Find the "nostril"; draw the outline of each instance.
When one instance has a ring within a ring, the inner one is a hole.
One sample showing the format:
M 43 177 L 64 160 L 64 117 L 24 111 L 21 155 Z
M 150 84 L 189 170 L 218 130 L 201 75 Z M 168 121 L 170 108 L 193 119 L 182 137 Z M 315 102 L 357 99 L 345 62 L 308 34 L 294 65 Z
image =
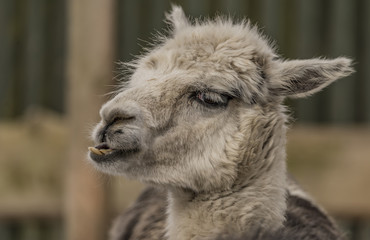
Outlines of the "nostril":
M 103 112 L 102 110 L 101 113 L 104 125 L 101 129 L 98 135 L 99 137 L 99 141 L 102 142 L 106 142 L 110 135 L 111 134 L 122 134 L 123 132 L 122 130 L 118 129 L 121 124 L 124 126 L 124 125 L 129 124 L 136 120 L 136 114 L 131 111 L 132 112 L 124 111 L 123 111 L 119 109 L 115 109 L 108 111 L 106 108 Z
M 106 142 L 107 140 L 107 136 L 108 132 L 110 132 L 114 134 L 123 134 L 123 131 L 120 129 L 118 129 L 114 131 L 113 130 L 109 131 L 113 125 L 118 124 L 125 124 L 131 122 L 131 121 L 137 119 L 133 116 L 117 116 L 113 118 L 112 119 L 112 120 L 105 125 L 100 132 L 99 137 L 100 135 L 100 142 Z
M 101 131 L 100 136 L 100 142 L 102 143 L 106 142 L 107 128 L 106 127 Z

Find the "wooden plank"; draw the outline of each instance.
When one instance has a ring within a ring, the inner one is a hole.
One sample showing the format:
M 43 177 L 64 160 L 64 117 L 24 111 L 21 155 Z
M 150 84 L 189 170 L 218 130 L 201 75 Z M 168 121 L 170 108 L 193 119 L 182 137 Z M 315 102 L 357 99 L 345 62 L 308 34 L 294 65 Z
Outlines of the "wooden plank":
M 330 48 L 331 56 L 335 57 L 340 56 L 347 56 L 351 57 L 355 56 L 355 40 L 354 36 L 356 36 L 355 17 L 355 1 L 339 0 L 332 0 L 331 3 L 333 13 L 331 23 Z M 354 120 L 355 112 L 355 92 L 354 92 L 356 83 L 354 74 L 333 84 L 328 90 L 330 94 L 329 105 L 327 110 L 330 114 L 330 121 L 338 123 L 349 123 Z
M 320 17 L 320 4 L 321 0 L 312 0 L 308 1 L 304 0 L 299 0 L 297 8 L 298 14 L 297 13 L 298 30 L 297 37 L 296 41 L 300 44 L 297 45 L 297 55 L 301 58 L 309 58 L 316 57 L 320 56 L 320 24 L 321 26 Z M 320 103 L 318 97 L 314 96 L 306 99 L 300 99 L 296 100 L 296 111 L 295 115 L 299 122 L 315 122 L 318 118 L 318 114 L 317 107 Z
M 285 7 L 280 7 L 279 16 L 281 20 L 281 33 L 278 34 L 282 37 L 281 44 L 280 46 L 283 58 L 292 59 L 297 58 L 298 40 L 297 42 L 298 36 L 297 38 L 298 33 L 297 12 L 297 0 L 281 0 L 281 5 Z M 297 102 L 291 99 L 286 99 L 285 103 L 291 108 L 296 109 L 297 107 Z
M 276 43 L 277 47 L 277 54 L 282 58 L 288 58 L 294 55 L 296 48 L 295 46 L 296 30 L 297 27 L 295 22 L 296 1 L 286 0 L 265 0 L 259 3 L 262 3 L 262 5 L 256 5 L 260 8 L 261 16 L 261 20 L 262 24 L 259 24 L 264 28 L 266 35 Z M 297 103 L 287 98 L 286 104 L 294 108 Z
M 66 239 L 73 240 L 99 240 L 106 239 L 107 228 L 109 223 L 107 216 L 109 212 L 108 203 L 108 189 L 101 177 L 90 164 L 86 164 L 86 148 L 94 143 L 87 141 L 88 134 L 85 130 L 99 120 L 98 111 L 103 102 L 108 100 L 102 97 L 107 91 L 104 87 L 111 82 L 115 49 L 114 36 L 114 19 L 115 1 L 111 0 L 83 0 L 79 1 L 71 0 L 68 3 L 68 56 L 67 60 L 68 92 L 67 102 L 68 110 L 68 124 L 70 131 L 68 158 L 66 169 L 66 203 L 65 207 L 66 231 Z
M 43 239 L 58 240 L 62 240 L 64 235 L 63 232 L 63 224 L 61 220 L 59 219 L 53 219 L 53 221 L 48 220 L 46 223 L 47 227 L 43 228 L 46 229 L 47 229 L 46 237 Z
M 280 17 L 282 20 L 282 25 L 281 29 L 283 37 L 282 51 L 285 57 L 290 59 L 298 57 L 296 53 L 298 48 L 299 43 L 297 42 L 298 28 L 299 28 L 297 20 L 298 16 L 297 11 L 298 5 L 296 0 L 282 0 L 281 3 L 282 6 L 280 10 Z
M 156 27 L 158 31 L 163 25 L 164 16 L 164 12 L 166 7 L 166 2 L 162 0 L 158 1 L 138 1 L 140 2 L 139 6 L 140 12 L 139 33 L 138 40 L 136 44 L 140 46 L 140 52 L 146 52 L 146 49 L 151 48 L 151 44 L 153 43 L 153 36 L 156 32 Z M 126 36 L 130 37 L 130 33 Z
M 4 89 L 6 89 L 6 99 L 4 103 L 4 116 L 9 117 L 13 117 L 17 116 L 23 112 L 23 102 L 24 90 L 25 88 L 23 83 L 24 77 L 24 70 L 25 66 L 24 61 L 24 57 L 25 21 L 24 17 L 26 8 L 24 1 L 11 1 L 12 3 L 8 7 L 4 6 L 4 10 L 8 12 L 4 14 L 4 17 L 9 16 L 11 18 L 4 22 L 4 23 L 9 25 L 4 29 L 8 29 L 6 34 L 8 38 L 6 42 L 4 42 L 4 47 L 8 47 L 10 48 L 4 51 L 4 55 L 5 53 L 4 66 L 8 69 L 4 71 L 8 77 L 4 79 Z
M 66 21 L 65 17 L 66 3 L 64 0 L 57 0 L 53 1 L 46 1 L 45 6 L 46 13 L 45 19 L 53 19 L 53 21 L 45 21 L 45 32 L 44 41 L 45 45 L 44 60 L 44 76 L 42 84 L 46 90 L 42 92 L 42 105 L 48 108 L 62 113 L 64 110 L 65 80 L 65 54 L 66 28 L 65 30 Z
M 329 211 L 333 214 L 348 218 L 366 218 L 370 216 L 370 191 L 367 191 L 370 180 L 369 170 L 370 166 L 369 158 L 370 154 L 369 141 L 370 143 L 370 128 L 364 128 L 314 127 L 294 126 L 288 133 L 288 139 L 287 154 L 289 169 L 298 180 L 302 187 L 308 191 L 313 197 Z
M 266 29 L 267 25 L 265 21 L 264 21 L 266 18 L 265 12 L 266 6 L 267 4 L 265 0 L 261 1 L 254 0 L 250 0 L 248 1 L 247 2 L 247 8 L 246 10 L 248 17 L 253 24 L 256 24 L 264 29 Z M 269 2 L 271 1 L 266 1 Z
M 210 0 L 201 0 L 203 1 L 195 0 L 187 0 L 186 3 L 187 14 L 194 17 L 201 17 L 199 18 L 209 17 L 210 15 Z
M 361 68 L 361 72 L 359 73 L 362 79 L 361 80 L 363 84 L 361 85 L 362 99 L 360 99 L 364 102 L 360 111 L 362 111 L 364 121 L 368 124 L 370 123 L 370 69 L 369 65 L 370 61 L 370 7 L 370 1 L 366 0 L 362 0 L 360 7 L 360 13 L 362 17 L 362 22 L 360 30 L 359 39 L 363 40 L 361 45 L 359 45 L 359 50 L 358 50 L 361 54 L 359 57 L 358 61 Z
M 353 56 L 355 63 L 355 70 L 356 68 L 355 79 L 356 83 L 354 87 L 355 96 L 354 103 L 355 112 L 353 121 L 357 123 L 361 123 L 366 122 L 366 113 L 367 115 L 366 107 L 366 100 L 367 96 L 366 87 L 368 80 L 365 75 L 367 67 L 366 58 L 367 51 L 366 50 L 366 31 L 368 31 L 368 25 L 366 25 L 366 8 L 366 3 L 361 0 L 357 0 L 355 5 L 355 9 L 356 15 L 354 20 L 355 22 L 355 36 L 353 36 L 355 40 L 355 56 Z
M 0 61 L 0 117 L 2 118 L 11 114 L 13 103 L 12 104 L 13 92 L 13 81 L 14 75 L 12 69 L 12 65 L 14 61 L 14 36 L 15 28 L 13 24 L 14 14 L 15 10 L 14 1 L 0 1 Z
M 230 15 L 234 20 L 238 19 L 249 18 L 247 11 L 249 5 L 248 1 L 244 0 L 242 0 L 224 1 L 220 0 L 214 6 L 211 5 L 212 8 L 214 8 L 213 12 L 221 12 L 226 15 Z
M 326 1 L 320 1 L 320 6 L 317 10 L 319 13 L 319 17 L 320 25 L 319 23 L 320 35 L 319 33 L 320 39 L 320 55 L 327 57 L 329 57 L 330 51 L 330 47 L 332 43 L 330 38 L 332 30 L 331 22 L 333 11 L 330 0 Z M 329 93 L 327 89 L 315 94 L 313 97 L 317 99 L 318 104 L 316 105 L 317 111 L 317 116 L 316 123 L 328 123 L 330 119 L 330 114 L 328 108 L 330 107 L 329 102 Z
M 42 233 L 40 230 L 38 222 L 33 220 L 34 219 L 24 219 L 21 223 L 21 227 L 20 240 L 35 240 L 42 239 Z
M 154 2 L 153 1 L 149 1 L 151 4 L 152 2 L 151 8 L 152 10 L 150 15 L 150 19 L 151 24 L 149 25 L 153 28 L 149 29 L 149 31 L 152 34 L 157 32 L 155 31 L 163 32 L 163 28 L 165 27 L 165 21 L 164 23 L 165 17 L 165 12 L 169 11 L 170 7 L 170 3 L 168 1 L 164 0 L 158 0 Z
M 0 239 L 13 239 L 12 236 L 11 232 L 9 228 L 9 225 L 5 222 L 0 222 Z
M 318 57 L 321 55 L 320 48 L 321 41 L 320 34 L 320 24 L 321 26 L 320 16 L 321 0 L 312 0 L 308 1 L 304 0 L 298 0 L 297 9 L 298 13 L 297 14 L 298 31 L 297 32 L 298 37 L 297 42 L 299 42 L 297 52 L 301 58 L 307 58 Z
M 42 105 L 42 97 L 44 92 L 47 91 L 44 84 L 44 74 L 45 64 L 44 60 L 45 46 L 45 25 L 46 21 L 45 14 L 46 11 L 45 6 L 45 0 L 30 0 L 27 7 L 26 20 L 26 54 L 25 52 L 26 69 L 24 77 L 25 77 L 25 96 L 23 105 L 26 107 L 35 105 L 38 106 Z
M 140 48 L 137 42 L 140 32 L 140 27 L 139 29 L 141 19 L 140 16 L 140 6 L 139 1 L 124 0 L 122 1 L 118 1 L 118 6 L 119 10 L 117 18 L 118 20 L 118 33 L 119 51 L 119 55 L 118 59 L 121 61 L 127 61 L 132 60 L 134 55 L 138 55 L 140 51 Z
M 17 117 L 24 113 L 25 106 L 24 101 L 26 93 L 25 83 L 26 61 L 25 57 L 26 47 L 26 21 L 27 5 L 25 0 L 17 0 L 15 6 L 15 14 L 13 20 L 15 30 L 14 35 L 14 60 L 12 64 L 13 72 L 14 76 L 12 80 L 14 85 L 13 92 L 13 96 L 12 117 Z
M 260 6 L 258 6 L 257 1 L 251 1 L 253 9 L 249 9 L 255 12 L 260 11 L 260 19 L 256 19 L 257 23 L 262 27 L 267 35 L 276 42 L 280 50 L 284 45 L 284 31 L 285 31 L 283 22 L 281 16 L 281 9 L 282 7 L 281 0 L 264 0 L 258 4 L 263 4 Z M 277 50 L 280 52 L 282 51 Z

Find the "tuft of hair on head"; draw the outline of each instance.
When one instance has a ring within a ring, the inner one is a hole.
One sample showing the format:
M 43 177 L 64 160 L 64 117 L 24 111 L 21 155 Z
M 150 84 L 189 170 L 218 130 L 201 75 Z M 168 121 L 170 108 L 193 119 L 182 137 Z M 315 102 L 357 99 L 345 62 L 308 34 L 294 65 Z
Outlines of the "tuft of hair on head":
M 351 59 L 344 57 L 340 57 L 333 59 L 321 59 L 319 58 L 303 60 L 295 60 L 285 61 L 277 60 L 271 75 L 275 77 L 271 82 L 270 91 L 272 95 L 295 98 L 300 98 L 309 96 L 321 90 L 335 81 L 339 79 L 347 76 L 354 72 Z
M 166 16 L 167 21 L 171 24 L 173 31 L 174 35 L 175 34 L 191 25 L 185 14 L 183 10 L 180 6 L 173 4 L 172 3 L 172 8 L 170 12 L 165 14 Z

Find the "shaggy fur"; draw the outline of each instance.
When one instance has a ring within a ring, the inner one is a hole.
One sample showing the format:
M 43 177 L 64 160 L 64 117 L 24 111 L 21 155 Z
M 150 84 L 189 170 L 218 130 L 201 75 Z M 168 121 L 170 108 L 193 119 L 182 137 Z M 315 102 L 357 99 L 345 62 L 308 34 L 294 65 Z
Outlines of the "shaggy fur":
M 102 120 L 95 129 L 93 136 L 98 145 L 90 153 L 91 162 L 100 170 L 109 173 L 127 176 L 161 188 L 161 190 L 148 190 L 128 213 L 118 221 L 112 232 L 112 239 L 167 239 L 171 240 L 208 239 L 229 239 L 233 236 L 245 238 L 259 236 L 284 237 L 297 233 L 304 239 L 335 239 L 339 238 L 332 223 L 287 176 L 285 159 L 286 131 L 287 117 L 282 103 L 285 97 L 303 97 L 315 93 L 339 78 L 352 73 L 351 62 L 348 58 L 299 60 L 287 61 L 279 58 L 264 36 L 247 22 L 235 24 L 228 19 L 190 23 L 180 7 L 175 7 L 167 17 L 173 27 L 171 34 L 146 54 L 132 64 L 133 72 L 129 82 L 114 98 L 103 106 L 100 112 Z
M 298 239 L 302 240 L 333 239 L 345 239 L 345 235 L 340 235 L 334 224 L 326 214 L 309 200 L 300 196 L 294 195 L 294 191 L 287 191 L 287 209 L 285 214 L 286 218 L 283 227 L 276 230 L 267 230 L 259 227 L 241 233 L 223 234 L 211 239 L 222 240 L 294 240 Z M 129 240 L 164 239 L 166 222 L 165 210 L 167 207 L 167 192 L 163 189 L 159 189 L 148 187 L 141 195 L 132 207 L 121 216 L 115 220 L 114 226 L 111 230 L 111 239 Z M 293 188 L 297 187 L 294 183 L 290 183 Z

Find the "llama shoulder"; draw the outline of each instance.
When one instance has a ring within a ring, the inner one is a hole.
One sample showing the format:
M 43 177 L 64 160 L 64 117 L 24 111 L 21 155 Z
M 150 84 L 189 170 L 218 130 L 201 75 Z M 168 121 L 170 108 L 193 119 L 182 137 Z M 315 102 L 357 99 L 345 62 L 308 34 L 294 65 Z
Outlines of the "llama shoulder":
M 115 220 L 112 228 L 110 232 L 110 240 L 129 240 L 160 239 L 164 239 L 166 219 L 167 196 L 167 192 L 157 188 L 149 187 L 144 190 L 136 201 L 131 207 Z
M 340 239 L 336 226 L 333 222 L 320 207 L 315 204 L 295 183 L 290 182 L 287 192 L 287 202 L 286 219 L 284 223 L 284 227 L 273 232 L 259 231 L 258 229 L 252 232 L 246 233 L 240 236 L 234 236 L 226 235 L 217 237 L 217 240 L 222 240 L 226 239 L 230 240 L 269 239 L 267 240 L 288 239 Z M 110 240 L 116 240 L 120 239 L 131 240 L 136 239 L 140 240 L 149 239 L 164 239 L 166 224 L 167 192 L 162 189 L 148 187 L 140 196 L 137 200 L 127 211 L 117 218 L 110 233 Z

